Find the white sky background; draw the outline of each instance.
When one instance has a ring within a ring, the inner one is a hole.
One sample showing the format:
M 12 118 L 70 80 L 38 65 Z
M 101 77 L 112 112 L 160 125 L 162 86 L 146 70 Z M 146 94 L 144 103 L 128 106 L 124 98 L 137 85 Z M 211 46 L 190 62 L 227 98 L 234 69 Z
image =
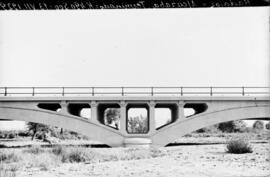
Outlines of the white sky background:
M 145 86 L 151 85 L 158 86 L 240 86 L 244 85 L 259 86 L 269 86 L 269 8 L 265 7 L 259 8 L 221 8 L 187 9 L 122 10 L 48 11 L 8 11 L 0 13 L 0 85 L 5 86 Z
M 211 86 L 269 86 L 269 8 L 264 6 L 256 8 L 229 8 L 163 9 L 123 10 L 43 11 L 0 11 L 0 86 Z

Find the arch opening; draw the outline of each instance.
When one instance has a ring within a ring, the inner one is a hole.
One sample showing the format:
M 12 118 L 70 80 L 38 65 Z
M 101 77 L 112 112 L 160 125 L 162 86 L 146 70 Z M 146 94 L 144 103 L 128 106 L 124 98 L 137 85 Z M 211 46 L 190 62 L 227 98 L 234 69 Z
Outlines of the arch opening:
M 208 107 L 206 103 L 186 103 L 184 106 L 184 114 L 186 118 L 191 117 L 198 114 L 202 113 L 206 111 Z
M 61 105 L 58 103 L 39 103 L 37 106 L 38 108 L 47 110 L 59 112 L 61 109 Z
M 111 128 L 118 130 L 120 129 L 120 119 L 121 117 L 120 112 L 120 108 L 119 104 L 115 103 L 111 103 L 107 104 L 103 103 L 98 105 L 98 121 L 103 124 Z
M 91 119 L 91 108 L 89 104 L 85 103 L 69 103 L 67 107 L 68 112 L 73 115 L 75 116 L 82 117 L 87 119 Z
M 157 103 L 155 107 L 155 122 L 156 130 L 158 130 L 174 122 L 175 122 L 178 117 L 178 108 L 176 104 L 161 104 Z
M 147 134 L 149 131 L 149 108 L 147 104 L 128 104 L 127 107 L 127 132 L 130 134 Z

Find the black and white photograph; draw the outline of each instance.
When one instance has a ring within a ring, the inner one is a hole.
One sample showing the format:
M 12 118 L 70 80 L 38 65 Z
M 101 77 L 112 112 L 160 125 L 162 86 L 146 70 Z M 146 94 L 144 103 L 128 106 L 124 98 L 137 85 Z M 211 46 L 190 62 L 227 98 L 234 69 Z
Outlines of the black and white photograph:
M 20 0 L 0 0 L 0 177 L 270 177 L 270 11 L 269 0 L 131 0 L 85 0 L 75 1 Z

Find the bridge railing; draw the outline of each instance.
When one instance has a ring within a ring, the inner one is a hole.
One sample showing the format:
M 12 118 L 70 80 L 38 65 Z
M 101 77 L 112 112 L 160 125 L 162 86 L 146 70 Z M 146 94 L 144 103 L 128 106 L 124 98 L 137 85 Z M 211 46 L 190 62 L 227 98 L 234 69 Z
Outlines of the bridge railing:
M 0 96 L 247 96 L 266 95 L 270 95 L 270 87 L 0 87 Z

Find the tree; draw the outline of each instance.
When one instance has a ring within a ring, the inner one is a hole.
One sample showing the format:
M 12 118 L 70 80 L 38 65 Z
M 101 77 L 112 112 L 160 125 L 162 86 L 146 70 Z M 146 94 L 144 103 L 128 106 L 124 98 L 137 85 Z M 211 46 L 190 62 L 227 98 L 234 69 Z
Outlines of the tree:
M 143 117 L 142 115 L 134 117 L 129 117 L 128 124 L 128 132 L 131 133 L 147 133 L 148 129 L 148 121 L 147 117 Z
M 254 129 L 261 130 L 264 128 L 264 125 L 262 121 L 258 120 L 254 122 L 253 127 Z
M 105 116 L 105 120 L 104 120 L 106 125 L 112 125 L 110 126 L 117 128 L 115 129 L 119 129 L 120 113 L 120 112 L 119 108 L 109 108 L 108 110 L 107 108 L 104 114 L 105 114 L 104 118 Z
M 38 123 L 28 122 L 27 125 L 28 130 L 31 134 L 32 131 L 32 140 L 34 140 L 34 138 L 35 138 L 37 134 L 41 134 L 42 135 L 44 134 L 52 131 L 50 127 L 46 125 Z
M 245 121 L 244 123 L 242 120 L 238 120 L 236 121 L 230 121 L 222 123 L 221 122 L 218 126 L 218 129 L 222 131 L 223 132 L 230 132 L 228 133 L 235 132 L 239 132 L 243 131 L 246 127 Z

